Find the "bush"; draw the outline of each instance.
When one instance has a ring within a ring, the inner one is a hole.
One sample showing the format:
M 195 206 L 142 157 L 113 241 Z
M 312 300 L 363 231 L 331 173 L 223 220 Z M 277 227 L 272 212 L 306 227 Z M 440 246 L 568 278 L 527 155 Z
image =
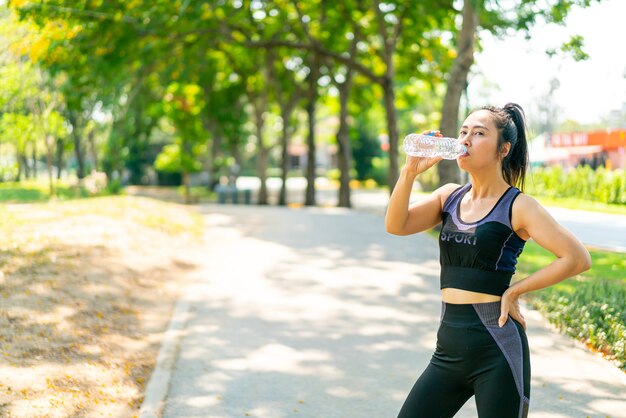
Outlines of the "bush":
M 107 183 L 106 188 L 107 193 L 114 195 L 120 194 L 121 193 L 123 188 L 120 179 L 112 179 Z
M 373 179 L 380 186 L 388 186 L 389 161 L 387 158 L 377 157 L 372 158 L 372 168 L 364 180 Z
M 551 166 L 553 167 L 535 169 L 528 177 L 526 183 L 531 194 L 547 196 L 553 198 L 571 197 L 611 204 L 626 204 L 626 170 L 607 170 L 601 167 L 594 171 L 588 166 L 580 166 L 574 169 L 565 171 L 559 166 Z
M 619 362 L 622 369 L 626 370 L 626 287 L 619 281 L 600 280 L 598 281 L 580 282 L 573 288 L 550 287 L 529 296 L 529 302 L 533 308 L 540 310 L 550 322 L 569 335 L 582 340 L 595 349 L 600 351 Z

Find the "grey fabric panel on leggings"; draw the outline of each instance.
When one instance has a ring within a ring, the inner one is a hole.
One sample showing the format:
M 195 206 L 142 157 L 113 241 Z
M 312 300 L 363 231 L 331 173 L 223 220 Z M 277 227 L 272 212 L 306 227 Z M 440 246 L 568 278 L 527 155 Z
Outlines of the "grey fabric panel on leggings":
M 501 313 L 500 304 L 484 303 L 479 304 L 472 304 L 474 308 L 484 325 L 495 340 L 506 359 L 511 369 L 520 398 L 519 418 L 524 418 L 528 415 L 529 400 L 524 394 L 523 369 L 523 353 L 522 342 L 517 327 L 509 317 L 502 329 L 497 323 Z

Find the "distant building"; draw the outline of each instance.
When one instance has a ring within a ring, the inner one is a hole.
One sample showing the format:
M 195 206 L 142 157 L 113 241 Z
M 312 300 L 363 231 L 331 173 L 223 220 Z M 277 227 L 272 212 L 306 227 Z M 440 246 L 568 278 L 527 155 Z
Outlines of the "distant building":
M 595 168 L 602 165 L 608 168 L 626 168 L 626 129 L 608 129 L 599 131 L 585 132 L 559 133 L 552 134 L 549 141 L 546 145 L 546 162 L 559 162 L 567 166 L 575 166 L 581 164 L 586 164 Z

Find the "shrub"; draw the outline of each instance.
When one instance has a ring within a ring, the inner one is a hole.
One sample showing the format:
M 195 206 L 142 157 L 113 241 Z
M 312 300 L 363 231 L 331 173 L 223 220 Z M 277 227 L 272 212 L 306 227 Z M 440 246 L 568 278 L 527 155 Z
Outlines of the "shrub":
M 565 171 L 559 166 L 551 166 L 553 167 L 535 169 L 530 172 L 526 183 L 531 194 L 547 196 L 553 198 L 570 197 L 612 204 L 626 204 L 626 170 L 607 170 L 602 167 L 594 170 L 587 166 L 579 166 L 574 169 Z
M 387 186 L 388 184 L 389 162 L 388 158 L 374 157 L 372 160 L 372 165 L 373 167 L 370 171 L 368 176 L 366 176 L 366 179 L 370 178 L 374 180 L 380 186 Z
M 569 335 L 582 340 L 595 349 L 600 351 L 619 362 L 622 369 L 626 370 L 626 287 L 619 281 L 600 280 L 580 282 L 574 287 L 553 287 L 547 288 L 528 296 L 529 302 L 533 308 L 540 310 L 550 322 Z

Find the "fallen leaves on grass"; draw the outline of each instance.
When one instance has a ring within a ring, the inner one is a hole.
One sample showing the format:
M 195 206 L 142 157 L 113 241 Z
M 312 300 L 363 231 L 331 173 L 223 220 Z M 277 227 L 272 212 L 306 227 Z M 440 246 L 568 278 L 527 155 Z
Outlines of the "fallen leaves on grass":
M 0 417 L 34 417 L 129 416 L 136 414 L 143 398 L 143 392 L 155 363 L 161 337 L 187 273 L 194 269 L 193 262 L 185 259 L 185 251 L 197 243 L 198 219 L 184 206 L 138 198 L 121 197 L 92 199 L 56 204 L 12 205 L 1 209 L 15 222 L 1 224 L 0 249 L 0 383 Z M 174 228 L 150 224 L 156 219 L 166 223 L 165 218 L 173 219 Z

